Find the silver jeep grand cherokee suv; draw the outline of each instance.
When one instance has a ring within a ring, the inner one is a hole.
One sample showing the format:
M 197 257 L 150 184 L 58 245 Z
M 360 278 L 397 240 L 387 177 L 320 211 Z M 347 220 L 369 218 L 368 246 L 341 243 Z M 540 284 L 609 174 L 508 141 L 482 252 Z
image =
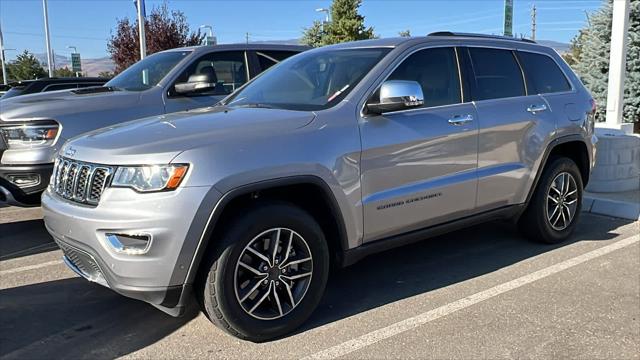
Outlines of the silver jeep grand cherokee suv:
M 331 264 L 348 265 L 368 254 L 483 221 L 498 219 L 516 219 L 526 237 L 553 244 L 567 238 L 575 228 L 581 207 L 583 187 L 587 183 L 594 158 L 593 100 L 578 78 L 553 50 L 529 41 L 464 34 L 438 33 L 425 37 L 371 40 L 324 47 L 293 56 L 247 84 L 213 108 L 160 116 L 98 130 L 67 142 L 59 153 L 51 184 L 42 197 L 45 224 L 63 251 L 66 264 L 82 276 L 127 296 L 145 301 L 173 315 L 180 315 L 194 296 L 213 323 L 239 338 L 261 341 L 284 335 L 305 322 L 320 301 Z

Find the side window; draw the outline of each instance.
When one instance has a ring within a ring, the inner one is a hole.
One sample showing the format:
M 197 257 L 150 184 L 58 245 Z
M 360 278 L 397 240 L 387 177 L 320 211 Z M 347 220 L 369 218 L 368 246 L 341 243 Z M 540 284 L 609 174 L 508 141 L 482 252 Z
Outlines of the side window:
M 264 71 L 272 66 L 289 57 L 297 54 L 297 52 L 287 51 L 255 51 L 260 65 L 261 71 Z
M 175 83 L 186 82 L 190 76 L 196 74 L 203 74 L 207 73 L 212 75 L 216 85 L 214 88 L 206 92 L 200 93 L 200 95 L 226 95 L 231 93 L 241 86 L 247 81 L 247 77 L 244 52 L 240 51 L 234 52 L 215 52 L 203 56 L 190 65 L 177 79 Z
M 460 103 L 461 101 L 461 94 L 459 76 L 455 52 L 453 48 L 435 48 L 429 49 L 421 50 L 411 55 L 400 64 L 389 77 L 388 80 L 405 80 L 416 81 L 421 85 L 424 96 L 424 107 L 429 107 Z
M 541 94 L 567 91 L 571 90 L 571 86 L 563 73 L 555 61 L 548 56 L 540 54 L 521 51 L 517 53 L 529 80 L 532 84 L 534 91 Z
M 43 91 L 44 92 L 54 91 L 61 90 L 69 89 L 73 89 L 77 88 L 77 84 L 73 83 L 67 83 L 63 84 L 56 84 L 47 86 Z
M 520 67 L 517 62 L 512 51 L 508 50 L 481 48 L 469 48 L 469 51 L 476 81 L 476 96 L 477 100 L 483 100 L 522 96 L 526 95 L 525 87 Z

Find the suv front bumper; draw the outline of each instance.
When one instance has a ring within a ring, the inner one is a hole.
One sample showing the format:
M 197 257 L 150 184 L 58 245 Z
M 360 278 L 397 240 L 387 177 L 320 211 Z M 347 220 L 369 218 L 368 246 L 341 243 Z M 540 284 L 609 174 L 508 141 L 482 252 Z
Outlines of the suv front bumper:
M 42 202 L 45 226 L 64 253 L 64 260 L 71 269 L 86 279 L 108 287 L 122 295 L 147 302 L 174 316 L 182 314 L 190 298 L 187 294 L 190 287 L 185 281 L 185 275 L 191 264 L 194 254 L 182 251 L 186 241 L 193 241 L 187 236 L 200 204 L 209 190 L 205 187 L 184 187 L 174 191 L 142 194 L 123 188 L 106 188 L 97 207 L 92 207 L 72 202 L 62 198 L 48 189 L 43 193 Z M 149 234 L 151 242 L 146 252 L 139 254 L 121 253 L 109 243 L 105 234 L 113 234 Z
M 14 205 L 35 205 L 39 203 L 40 199 L 40 194 L 45 190 L 49 183 L 53 168 L 53 164 L 25 165 L 6 165 L 2 164 L 0 167 L 0 199 L 8 202 Z M 31 182 L 26 182 L 26 180 L 36 180 Z

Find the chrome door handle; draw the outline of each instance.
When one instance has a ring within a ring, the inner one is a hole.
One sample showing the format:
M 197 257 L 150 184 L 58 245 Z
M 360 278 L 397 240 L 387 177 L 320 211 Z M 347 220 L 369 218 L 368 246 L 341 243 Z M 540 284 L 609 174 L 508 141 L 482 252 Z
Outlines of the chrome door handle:
M 470 113 L 466 115 L 456 115 L 449 119 L 448 122 L 449 124 L 458 126 L 463 125 L 469 122 L 473 121 L 473 117 Z
M 545 104 L 541 104 L 539 105 L 532 105 L 527 108 L 527 111 L 533 114 L 537 113 L 538 112 L 546 111 L 547 110 L 547 106 Z

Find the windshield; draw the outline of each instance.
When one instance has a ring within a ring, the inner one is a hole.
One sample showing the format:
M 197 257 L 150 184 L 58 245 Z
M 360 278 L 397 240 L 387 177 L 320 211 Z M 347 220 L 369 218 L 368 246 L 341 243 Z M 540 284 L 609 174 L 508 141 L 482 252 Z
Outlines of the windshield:
M 329 108 L 343 99 L 384 55 L 388 53 L 390 49 L 384 48 L 365 48 L 361 49 L 341 49 L 309 52 L 298 55 L 286 60 L 270 69 L 257 78 L 226 101 L 226 105 L 234 107 L 262 107 L 312 111 Z
M 183 59 L 191 53 L 191 51 L 171 51 L 154 54 L 134 64 L 105 84 L 105 86 L 131 91 L 142 91 L 154 87 Z
M 26 88 L 26 86 L 21 86 L 23 87 L 13 87 L 6 92 L 5 94 L 0 97 L 0 99 L 5 99 L 10 98 L 16 96 L 22 95 L 22 94 Z

